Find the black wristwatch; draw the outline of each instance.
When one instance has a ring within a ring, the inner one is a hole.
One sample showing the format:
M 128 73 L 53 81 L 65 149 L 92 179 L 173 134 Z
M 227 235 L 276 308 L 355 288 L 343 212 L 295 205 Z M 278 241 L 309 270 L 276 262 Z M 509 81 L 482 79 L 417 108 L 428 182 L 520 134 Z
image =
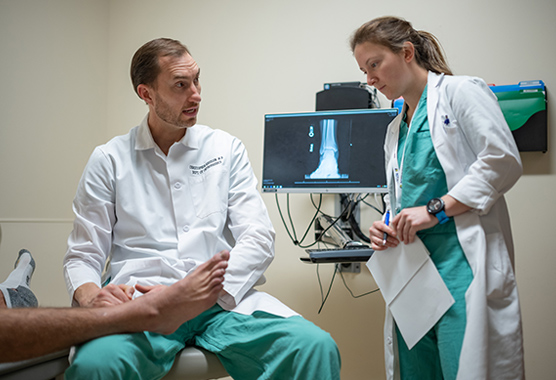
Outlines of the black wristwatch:
M 446 214 L 444 209 L 445 205 L 444 201 L 440 198 L 433 198 L 428 202 L 426 207 L 428 212 L 432 215 L 436 216 L 439 221 L 439 224 L 443 224 L 447 222 L 449 218 Z

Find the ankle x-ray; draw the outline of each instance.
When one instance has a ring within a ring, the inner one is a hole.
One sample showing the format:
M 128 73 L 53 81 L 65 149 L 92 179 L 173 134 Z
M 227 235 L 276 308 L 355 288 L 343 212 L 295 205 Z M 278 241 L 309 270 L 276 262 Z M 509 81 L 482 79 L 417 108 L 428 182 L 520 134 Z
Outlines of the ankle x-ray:
M 324 119 L 320 121 L 320 135 L 321 137 L 319 153 L 320 156 L 318 168 L 310 174 L 305 175 L 305 179 L 334 179 L 347 178 L 348 174 L 341 174 L 339 170 L 338 160 L 339 154 L 339 149 L 337 137 L 337 120 L 333 119 Z M 309 138 L 315 138 L 314 127 L 312 124 L 309 128 Z M 311 142 L 309 146 L 309 151 L 314 153 L 314 147 L 315 143 Z

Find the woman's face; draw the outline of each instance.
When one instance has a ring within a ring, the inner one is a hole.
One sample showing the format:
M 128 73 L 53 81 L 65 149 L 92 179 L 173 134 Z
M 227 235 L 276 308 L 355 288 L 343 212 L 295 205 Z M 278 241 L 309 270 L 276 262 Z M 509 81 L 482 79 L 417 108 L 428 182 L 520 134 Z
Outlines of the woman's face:
M 367 84 L 376 88 L 390 100 L 397 99 L 405 93 L 410 82 L 406 48 L 399 53 L 395 53 L 390 49 L 382 45 L 369 42 L 365 42 L 357 45 L 354 50 L 354 56 L 360 68 L 367 77 Z

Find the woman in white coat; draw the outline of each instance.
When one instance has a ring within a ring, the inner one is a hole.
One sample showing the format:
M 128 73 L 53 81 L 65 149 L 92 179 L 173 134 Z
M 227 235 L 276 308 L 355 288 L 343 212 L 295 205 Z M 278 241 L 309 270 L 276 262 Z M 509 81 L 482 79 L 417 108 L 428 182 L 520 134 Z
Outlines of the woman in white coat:
M 513 246 L 508 212 L 503 194 L 513 186 L 522 173 L 521 161 L 513 138 L 493 94 L 483 80 L 471 77 L 453 76 L 446 63 L 439 44 L 432 34 L 414 29 L 408 21 L 394 17 L 382 17 L 362 25 L 352 36 L 351 47 L 358 65 L 366 75 L 368 84 L 375 87 L 391 100 L 404 97 L 404 109 L 388 128 L 385 144 L 386 169 L 389 193 L 385 200 L 392 216 L 390 226 L 379 220 L 369 229 L 373 249 L 380 250 L 414 242 L 417 235 L 426 246 L 436 267 L 455 300 L 454 304 L 431 330 L 412 349 L 408 349 L 388 310 L 385 325 L 385 356 L 388 379 L 520 379 L 524 377 L 521 321 L 520 310 L 513 268 Z M 384 245 L 384 233 L 388 236 Z

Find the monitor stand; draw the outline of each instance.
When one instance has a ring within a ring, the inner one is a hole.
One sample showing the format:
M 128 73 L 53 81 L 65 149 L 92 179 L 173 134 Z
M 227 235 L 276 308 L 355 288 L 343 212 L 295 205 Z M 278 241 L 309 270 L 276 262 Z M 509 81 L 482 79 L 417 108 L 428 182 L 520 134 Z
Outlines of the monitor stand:
M 340 219 L 334 224 L 334 219 L 327 215 L 320 215 L 315 221 L 315 238 L 321 241 L 335 246 L 341 249 L 357 246 L 367 246 L 358 240 L 354 240 L 352 230 L 350 224 Z M 360 263 L 356 262 L 352 263 L 347 263 L 337 264 L 339 271 L 356 273 L 360 273 Z M 343 212 L 343 208 L 340 195 L 336 193 L 335 198 L 335 215 L 339 215 Z M 360 219 L 359 211 L 359 204 L 351 211 L 354 215 L 358 223 Z M 322 232 L 326 230 L 324 234 Z
M 335 218 L 325 215 L 320 215 L 315 221 L 315 239 L 319 240 L 325 243 L 333 245 L 340 248 L 345 248 L 351 245 L 364 245 L 359 240 L 355 240 L 353 231 L 349 223 L 340 219 L 335 223 L 333 223 Z M 343 211 L 343 206 L 341 203 L 341 199 L 339 194 L 335 194 L 335 215 L 340 215 Z M 360 219 L 360 206 L 356 205 L 351 211 L 354 215 L 356 221 L 359 223 Z M 325 230 L 327 230 L 323 236 L 322 232 Z

